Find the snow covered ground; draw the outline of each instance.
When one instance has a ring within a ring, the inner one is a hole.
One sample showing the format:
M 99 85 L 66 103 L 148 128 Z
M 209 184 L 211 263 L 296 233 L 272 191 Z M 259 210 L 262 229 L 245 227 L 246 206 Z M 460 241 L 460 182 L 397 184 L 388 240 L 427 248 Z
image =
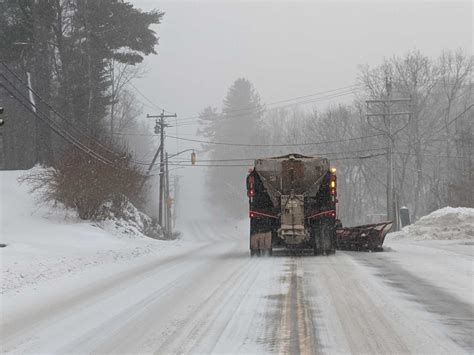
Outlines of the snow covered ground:
M 0 243 L 7 245 L 0 250 L 2 272 L 0 293 L 15 291 L 26 285 L 34 286 L 39 282 L 78 273 L 94 266 L 123 262 L 162 250 L 164 245 L 169 246 L 180 242 L 168 242 L 151 239 L 134 230 L 123 225 L 123 221 L 107 221 L 100 227 L 90 222 L 78 219 L 74 212 L 47 204 L 40 205 L 30 193 L 27 185 L 18 183 L 17 178 L 25 174 L 25 172 L 11 171 L 0 172 L 0 190 L 1 194 L 0 213 Z
M 389 252 L 383 254 L 388 265 L 400 265 L 422 280 L 425 280 L 469 304 L 473 304 L 474 294 L 473 284 L 474 280 L 474 208 L 456 208 L 446 207 L 423 217 L 412 225 L 405 227 L 402 231 L 388 234 L 385 243 L 385 249 Z
M 386 239 L 386 252 L 376 253 L 340 252 L 330 257 L 296 256 L 280 253 L 271 258 L 249 258 L 247 221 L 194 221 L 181 227 L 182 238 L 175 241 L 160 241 L 133 234 L 124 235 L 77 220 L 73 215 L 43 206 L 35 206 L 25 186 L 18 186 L 15 179 L 19 172 L 1 172 L 1 242 L 8 246 L 0 249 L 1 265 L 0 323 L 1 351 L 12 353 L 238 353 L 441 353 L 472 353 L 474 328 L 473 244 L 469 237 L 445 240 L 418 238 L 419 234 L 389 234 Z M 465 221 L 468 231 L 472 222 L 468 217 Z
M 390 236 L 391 239 L 406 238 L 418 241 L 421 240 L 441 240 L 474 239 L 474 208 L 459 208 L 445 207 L 419 219 L 416 223 L 405 227 L 400 232 L 394 233 Z

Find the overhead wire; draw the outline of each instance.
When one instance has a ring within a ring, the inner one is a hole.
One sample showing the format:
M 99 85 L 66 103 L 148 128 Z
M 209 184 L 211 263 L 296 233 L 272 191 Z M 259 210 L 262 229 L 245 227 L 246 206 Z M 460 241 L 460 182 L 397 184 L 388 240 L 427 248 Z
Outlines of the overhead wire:
M 0 82 L 0 86 L 9 93 L 11 97 L 12 97 L 36 117 L 40 119 L 47 124 L 50 129 L 66 141 L 90 156 L 100 161 L 105 164 L 114 166 L 115 164 L 107 158 L 96 152 L 85 145 L 78 141 L 76 137 L 56 126 L 57 125 L 45 116 L 42 112 L 35 104 L 30 102 L 27 104 L 9 89 L 7 86 Z M 32 107 L 36 108 L 34 111 Z M 15 86 L 14 88 L 19 91 Z
M 33 106 L 37 112 L 39 112 L 45 117 L 40 117 L 39 115 L 34 115 L 38 118 L 48 123 L 48 127 L 52 128 L 51 125 L 55 125 L 55 133 L 59 134 L 58 130 L 65 134 L 66 134 L 77 142 L 85 149 L 95 154 L 98 159 L 99 155 L 103 161 L 108 160 L 107 164 L 113 164 L 109 159 L 104 157 L 93 149 L 82 142 L 76 136 L 69 132 L 52 120 L 46 114 L 41 111 L 37 105 L 31 102 L 30 98 L 25 96 L 22 91 L 17 88 L 15 84 L 2 73 L 0 75 L 11 87 L 15 89 L 24 100 L 30 105 L 25 107 L 34 114 L 36 113 L 29 107 Z M 98 140 L 92 137 L 75 126 L 74 123 L 65 117 L 56 110 L 45 100 L 38 93 L 32 89 L 18 77 L 19 76 L 4 63 L 0 61 L 1 64 L 22 84 L 26 87 L 26 89 L 32 93 L 52 111 L 72 128 L 75 132 L 80 134 L 90 142 L 94 144 L 108 152 L 113 154 L 116 158 L 121 159 L 122 155 L 103 144 Z M 135 164 L 142 165 L 149 165 L 151 162 L 144 162 L 131 159 L 130 161 Z M 3 84 L 2 86 L 12 95 L 13 95 Z M 20 102 L 15 95 L 15 99 Z M 23 102 L 21 102 L 23 106 L 25 106 Z
M 342 154 L 353 153 L 369 152 L 374 151 L 386 150 L 385 146 L 378 148 L 373 148 L 357 150 L 334 151 L 328 152 L 319 152 L 314 156 L 321 156 Z M 248 161 L 254 161 L 260 158 L 239 158 L 217 159 L 199 159 L 198 162 L 225 162 Z M 183 159 L 179 159 L 177 160 L 171 160 L 168 164 L 178 164 L 190 161 Z
M 361 84 L 356 84 L 352 85 L 329 90 L 323 91 L 301 96 L 275 101 L 267 103 L 261 105 L 257 105 L 228 110 L 225 111 L 226 114 L 235 112 L 248 111 L 265 108 L 266 106 L 289 102 L 302 99 L 311 97 L 330 93 L 338 91 L 342 91 L 345 90 L 350 92 L 354 90 L 347 90 L 363 85 Z M 195 119 L 199 119 L 205 117 L 211 117 L 208 115 L 203 116 L 201 115 L 192 116 L 184 117 L 179 121 L 181 122 L 186 120 Z M 340 94 L 339 93 L 335 93 L 328 96 Z
M 246 143 L 224 142 L 220 142 L 203 140 L 187 138 L 173 136 L 168 134 L 167 137 L 178 139 L 184 141 L 201 143 L 213 145 L 239 146 L 248 147 L 248 146 L 255 147 L 280 147 L 301 146 L 305 146 L 325 144 L 344 142 L 376 137 L 379 136 L 383 136 L 382 132 L 372 135 L 349 138 L 330 140 L 314 142 L 294 143 L 284 144 L 250 144 Z
M 195 164 L 173 163 L 169 163 L 167 164 L 171 166 L 184 167 L 195 167 L 193 166 L 202 167 L 250 167 L 250 164 Z M 383 156 L 387 155 L 384 153 L 380 153 L 382 154 L 376 154 L 361 156 L 342 157 L 330 159 L 333 161 L 346 160 L 348 160 L 367 159 L 375 157 Z
M 430 138 L 432 137 L 446 128 L 452 124 L 461 117 L 468 111 L 473 107 L 474 107 L 474 103 L 471 103 L 468 107 L 463 110 L 463 111 L 441 127 L 433 132 L 431 132 L 428 136 L 422 137 L 421 136 L 422 140 L 424 137 L 424 142 L 423 140 L 422 144 L 426 143 L 426 139 Z
M 94 142 L 96 144 L 107 151 L 116 154 L 112 149 L 106 146 L 96 139 L 90 136 L 86 133 L 80 129 L 75 126 L 73 122 L 72 122 L 61 114 L 44 99 L 37 92 L 31 88 L 24 82 L 21 79 L 16 73 L 7 66 L 4 62 L 0 61 L 0 62 L 17 80 L 19 82 L 30 92 L 34 95 L 42 102 L 53 112 L 61 119 L 71 126 L 75 131 L 83 136 L 90 141 Z M 0 76 L 4 78 L 8 82 L 10 86 L 16 88 L 13 82 L 12 82 L 2 73 L 0 73 Z
M 353 89 L 342 92 L 320 97 L 309 100 L 302 101 L 280 106 L 274 107 L 271 109 L 280 109 L 297 106 L 304 105 L 311 103 L 327 100 L 354 94 L 355 92 Z M 211 117 L 212 116 L 194 116 L 186 119 L 184 118 L 179 120 L 178 125 L 181 126 L 185 126 L 190 125 L 199 124 L 199 119 Z M 231 115 L 226 115 L 218 119 L 218 122 L 221 122 L 225 120 L 230 120 L 234 118 L 245 116 L 249 115 L 252 112 L 243 112 L 243 113 Z M 262 113 L 263 111 L 263 105 L 262 107 Z
M 127 83 L 143 98 L 152 106 L 152 108 L 169 113 L 173 113 L 161 107 L 156 104 L 145 95 L 131 82 Z

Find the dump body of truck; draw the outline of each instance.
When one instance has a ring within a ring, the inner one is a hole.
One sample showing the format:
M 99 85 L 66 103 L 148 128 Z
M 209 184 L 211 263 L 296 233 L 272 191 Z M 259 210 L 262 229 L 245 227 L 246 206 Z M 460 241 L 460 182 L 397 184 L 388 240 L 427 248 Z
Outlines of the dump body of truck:
M 247 191 L 249 199 L 250 231 L 250 246 L 251 254 L 271 253 L 273 248 L 282 247 L 294 249 L 313 249 L 315 254 L 335 253 L 336 189 L 336 179 L 335 170 L 331 169 L 327 158 L 303 156 L 295 153 L 283 156 L 256 160 L 254 168 L 250 171 L 247 180 Z

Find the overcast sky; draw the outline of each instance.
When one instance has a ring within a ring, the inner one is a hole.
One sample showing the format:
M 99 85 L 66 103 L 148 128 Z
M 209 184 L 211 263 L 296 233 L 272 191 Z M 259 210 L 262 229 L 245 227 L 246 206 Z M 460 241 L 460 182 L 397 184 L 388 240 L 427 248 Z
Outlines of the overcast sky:
M 420 2 L 414 1 L 394 2 L 382 1 L 362 2 L 358 1 L 254 2 L 206 2 L 202 1 L 190 2 L 177 1 L 133 0 L 134 6 L 147 10 L 154 8 L 166 12 L 162 23 L 156 29 L 160 39 L 157 55 L 146 58 L 147 75 L 133 83 L 149 98 L 158 105 L 178 114 L 180 118 L 194 116 L 207 105 L 220 106 L 228 88 L 237 77 L 245 77 L 251 81 L 261 96 L 263 102 L 271 102 L 351 85 L 355 82 L 359 64 L 379 65 L 385 56 L 402 55 L 412 49 L 418 49 L 430 57 L 437 57 L 442 50 L 462 48 L 472 53 L 473 41 L 473 6 L 471 1 Z M 179 127 L 179 133 L 187 137 L 193 134 L 196 126 Z M 181 142 L 180 149 L 194 146 Z M 328 103 L 320 102 L 317 107 L 321 110 Z M 352 99 L 346 96 L 346 102 Z
M 147 10 L 156 8 L 166 13 L 161 24 L 156 28 L 160 38 L 157 55 L 146 58 L 148 76 L 136 82 L 137 86 L 159 105 L 184 117 L 194 115 L 207 105 L 219 106 L 228 88 L 236 78 L 244 76 L 252 81 L 263 100 L 269 102 L 350 85 L 356 80 L 358 64 L 378 65 L 386 57 L 403 54 L 410 49 L 417 48 L 429 56 L 437 56 L 443 48 L 455 49 L 460 47 L 468 50 L 472 50 L 473 14 L 472 1 L 459 2 L 449 1 L 441 3 L 412 1 L 406 2 L 324 2 L 320 1 L 304 2 L 226 2 L 185 2 L 181 1 L 167 2 L 152 0 L 133 0 L 136 6 Z

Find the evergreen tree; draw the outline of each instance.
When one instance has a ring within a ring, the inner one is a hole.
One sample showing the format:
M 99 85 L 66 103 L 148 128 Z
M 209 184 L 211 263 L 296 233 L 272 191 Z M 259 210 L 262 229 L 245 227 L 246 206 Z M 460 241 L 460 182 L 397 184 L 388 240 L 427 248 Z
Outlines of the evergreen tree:
M 29 81 L 34 89 L 38 93 L 48 102 L 51 97 L 52 49 L 50 45 L 52 16 L 50 1 L 7 1 L 0 4 L 0 45 L 4 50 L 0 51 L 0 60 L 10 66 L 19 76 L 21 81 L 25 83 Z M 26 109 L 13 100 L 8 100 L 8 110 L 11 117 L 16 117 L 9 124 L 6 130 L 8 137 L 4 142 L 6 165 L 10 167 L 27 168 L 38 162 L 48 165 L 52 160 L 51 133 L 45 123 L 31 115 Z M 2 66 L 2 73 L 15 83 L 18 91 L 14 90 L 18 96 L 29 97 L 29 92 L 18 80 Z M 49 108 L 40 100 L 36 100 L 37 110 L 48 115 Z
M 248 169 L 254 163 L 250 160 L 244 161 L 232 159 L 251 158 L 257 157 L 259 153 L 255 147 L 249 147 L 244 144 L 254 144 L 258 142 L 259 132 L 261 128 L 260 120 L 263 112 L 263 107 L 260 101 L 260 97 L 249 80 L 240 77 L 230 87 L 224 100 L 222 114 L 218 114 L 215 109 L 209 108 L 205 109 L 200 117 L 200 123 L 206 129 L 201 129 L 202 134 L 212 141 L 221 142 L 234 142 L 239 145 L 210 145 L 206 147 L 209 151 L 210 160 L 215 160 L 214 165 L 223 165 L 208 170 L 208 195 L 211 203 L 220 211 L 233 218 L 245 214 L 246 204 L 245 180 Z M 248 167 L 231 165 L 248 165 Z
M 103 136 L 104 121 L 109 103 L 108 89 L 110 85 L 108 66 L 111 60 L 131 65 L 135 65 L 143 61 L 143 56 L 149 54 L 156 53 L 154 48 L 159 40 L 149 25 L 160 23 L 163 13 L 154 10 L 148 13 L 135 8 L 129 3 L 113 0 L 101 0 L 97 1 L 83 0 L 76 0 L 72 22 L 72 31 L 67 40 L 69 54 L 64 58 L 63 67 L 67 73 L 63 79 L 69 81 L 70 94 L 73 99 L 71 108 L 74 118 L 95 137 Z
M 105 138 L 105 122 L 110 101 L 110 72 L 108 68 L 112 61 L 133 65 L 142 62 L 145 55 L 154 54 L 159 38 L 149 26 L 160 23 L 163 13 L 156 10 L 145 12 L 135 8 L 128 2 L 116 0 L 7 0 L 0 3 L 0 59 L 18 74 L 23 82 L 27 82 L 27 72 L 31 77 L 32 87 L 46 102 L 50 103 L 79 129 L 96 138 Z M 64 142 L 56 137 L 53 143 L 50 128 L 7 95 L 1 92 L 7 112 L 13 118 L 3 130 L 7 139 L 3 140 L 6 168 L 27 168 L 38 162 L 49 165 L 58 160 L 65 148 Z M 37 98 L 37 109 L 67 130 L 71 129 L 70 125 L 51 113 L 49 107 Z M 27 98 L 28 92 L 25 86 L 16 81 L 15 85 Z M 53 145 L 58 153 L 53 157 Z M 8 74 L 3 67 L 0 73 Z

